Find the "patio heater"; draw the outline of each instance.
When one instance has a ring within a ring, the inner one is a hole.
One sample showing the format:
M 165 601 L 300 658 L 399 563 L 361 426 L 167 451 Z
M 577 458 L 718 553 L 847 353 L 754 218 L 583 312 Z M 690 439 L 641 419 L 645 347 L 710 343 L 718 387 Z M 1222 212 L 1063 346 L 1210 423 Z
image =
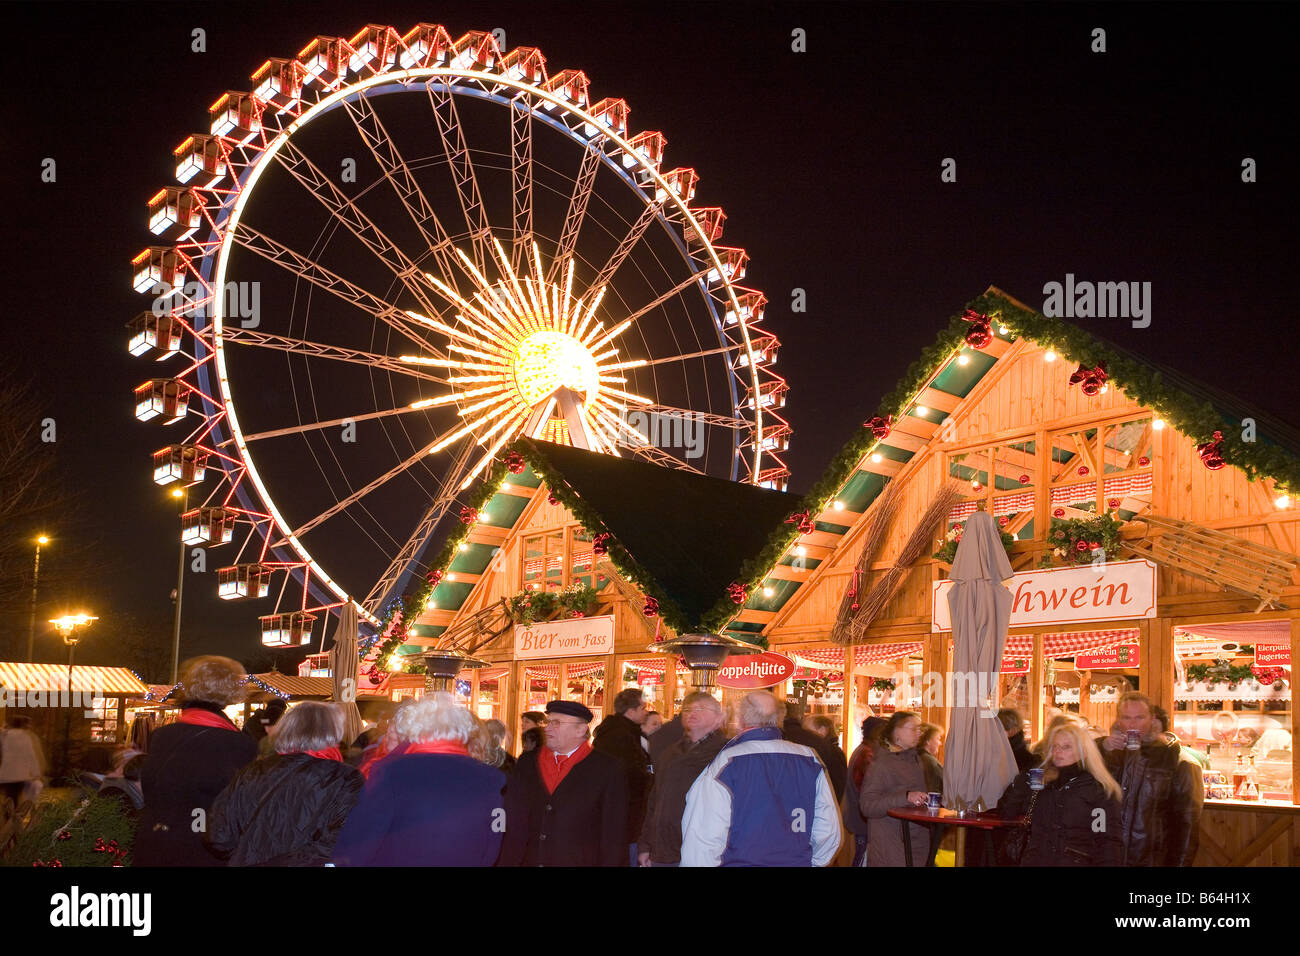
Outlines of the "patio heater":
M 691 683 L 696 690 L 711 692 L 716 685 L 717 673 L 729 656 L 762 653 L 763 648 L 728 636 L 710 633 L 692 633 L 651 645 L 647 649 L 652 652 L 682 656 L 691 672 Z

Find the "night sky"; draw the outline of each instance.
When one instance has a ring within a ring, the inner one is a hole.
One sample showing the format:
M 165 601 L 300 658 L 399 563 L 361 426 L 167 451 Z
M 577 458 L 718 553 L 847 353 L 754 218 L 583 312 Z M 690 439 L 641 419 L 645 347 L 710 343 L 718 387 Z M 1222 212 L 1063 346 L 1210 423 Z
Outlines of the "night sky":
M 82 554 L 76 577 L 58 579 L 59 543 L 49 551 L 53 602 L 86 601 L 104 621 L 129 619 L 168 642 L 178 529 L 173 501 L 151 481 L 149 454 L 166 442 L 158 426 L 133 420 L 131 389 L 155 372 L 126 352 L 124 324 L 148 302 L 130 290 L 129 262 L 148 242 L 146 200 L 173 179 L 172 148 L 207 124 L 207 107 L 226 89 L 249 89 L 249 74 L 269 56 L 292 57 L 313 35 L 351 35 L 368 21 L 406 29 L 421 20 L 442 23 L 455 38 L 468 29 L 506 29 L 509 46 L 539 46 L 551 71 L 581 67 L 591 78 L 592 99 L 620 95 L 632 106 L 632 130 L 661 129 L 669 139 L 665 167 L 692 165 L 701 176 L 696 205 L 722 205 L 728 216 L 724 241 L 751 254 L 747 284 L 769 295 L 766 325 L 783 342 L 777 369 L 790 383 L 792 491 L 803 492 L 949 318 L 992 284 L 1039 308 L 1047 281 L 1150 281 L 1153 322 L 1142 330 L 1121 319 L 1078 319 L 1086 329 L 1243 398 L 1259 410 L 1295 423 L 1292 294 L 1296 272 L 1297 162 L 1290 22 L 1286 7 L 785 4 L 283 3 L 268 4 L 45 4 L 5 7 L 10 39 L 2 158 L 7 367 L 33 385 L 58 428 L 57 471 L 81 501 L 46 524 L 68 553 Z M 219 603 L 211 574 L 187 578 L 182 655 L 215 651 L 247 659 L 259 652 L 255 606 Z M 89 633 L 83 659 L 114 662 L 115 649 Z M 1106 29 L 1107 53 L 1089 52 L 1094 27 Z M 1258 182 L 1240 181 L 1244 157 L 1257 161 Z M 57 160 L 57 182 L 41 183 L 41 161 Z M 939 181 L 945 157 L 957 160 L 957 182 Z M 794 288 L 806 291 L 807 313 L 789 311 Z M 45 635 L 38 654 L 57 660 L 63 649 Z M 207 31 L 207 52 L 190 51 L 195 26 Z M 795 28 L 806 31 L 807 53 L 790 50 Z M 25 526 L 0 529 L 13 538 L 36 531 Z

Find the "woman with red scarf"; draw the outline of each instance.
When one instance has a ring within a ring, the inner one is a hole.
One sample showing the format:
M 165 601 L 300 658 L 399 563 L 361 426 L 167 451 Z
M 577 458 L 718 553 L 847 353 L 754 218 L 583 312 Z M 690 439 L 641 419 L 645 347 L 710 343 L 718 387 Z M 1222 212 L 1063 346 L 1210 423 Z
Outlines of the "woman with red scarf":
M 218 866 L 223 864 L 203 843 L 208 813 L 215 799 L 239 770 L 255 759 L 258 744 L 224 715 L 224 708 L 243 699 L 245 672 L 241 663 L 226 657 L 206 655 L 184 662 L 181 675 L 181 718 L 159 729 L 150 738 L 150 752 L 140 772 L 145 805 L 136 835 L 132 858 L 136 866 Z
M 335 844 L 334 861 L 339 866 L 491 866 L 499 853 L 505 823 L 502 793 L 506 778 L 502 772 L 471 756 L 471 736 L 477 733 L 477 719 L 447 692 L 432 692 L 396 711 L 391 729 L 401 749 L 373 763 L 364 790 Z
M 208 844 L 220 856 L 228 857 L 230 866 L 322 866 L 330 861 L 338 834 L 359 796 L 364 782 L 361 773 L 343 762 L 339 746 L 346 726 L 343 712 L 331 703 L 303 702 L 290 709 L 277 725 L 273 740 L 276 754 L 259 760 L 240 771 L 212 805 Z

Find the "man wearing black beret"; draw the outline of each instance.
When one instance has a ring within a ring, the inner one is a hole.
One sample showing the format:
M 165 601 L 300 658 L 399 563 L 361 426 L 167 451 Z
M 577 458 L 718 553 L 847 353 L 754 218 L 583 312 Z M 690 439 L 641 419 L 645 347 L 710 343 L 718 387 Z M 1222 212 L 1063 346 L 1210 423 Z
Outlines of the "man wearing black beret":
M 587 739 L 593 715 L 589 709 L 575 701 L 555 700 L 546 705 L 545 745 L 520 756 L 505 792 L 506 827 L 498 866 L 628 866 L 627 840 L 628 798 L 625 769 L 614 757 L 593 750 Z

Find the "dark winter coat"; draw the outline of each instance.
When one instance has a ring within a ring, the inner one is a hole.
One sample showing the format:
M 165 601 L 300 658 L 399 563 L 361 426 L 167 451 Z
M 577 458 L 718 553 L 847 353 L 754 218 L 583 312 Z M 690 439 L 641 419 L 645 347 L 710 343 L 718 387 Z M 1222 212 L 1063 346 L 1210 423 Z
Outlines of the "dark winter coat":
M 506 831 L 497 865 L 516 866 L 623 866 L 629 865 L 627 831 L 627 775 L 620 763 L 608 754 L 594 750 L 570 769 L 553 794 L 548 793 L 537 766 L 541 748 L 521 754 L 505 789 Z
M 661 755 L 648 798 L 646 818 L 638 842 L 638 852 L 649 852 L 653 863 L 680 863 L 682 836 L 682 818 L 685 810 L 687 794 L 695 781 L 723 747 L 727 740 L 724 729 L 720 728 L 694 745 L 685 736 Z
M 1029 832 L 1019 864 L 1023 866 L 1118 866 L 1122 855 L 1119 801 L 1107 795 L 1098 781 L 1078 763 L 1061 771 L 1055 779 L 1046 783 L 1034 803 Z M 1033 791 L 1029 789 L 1029 773 L 1022 773 L 1010 784 L 998 803 L 998 811 L 1005 818 L 1021 817 L 1028 813 Z
M 943 788 L 943 766 L 935 756 L 926 751 L 918 751 L 926 783 L 926 793 L 936 792 L 942 794 Z
M 795 718 L 786 718 L 782 730 L 782 736 L 786 741 L 810 747 L 815 751 L 826 769 L 833 790 L 837 800 L 843 796 L 847 779 L 847 759 L 836 740 L 808 730 Z
M 1198 847 L 1199 816 L 1203 801 L 1203 783 L 1199 768 L 1181 758 L 1179 745 L 1171 735 L 1143 744 L 1139 751 L 1101 751 L 1108 769 L 1124 790 L 1121 812 L 1121 835 L 1123 843 L 1123 866 L 1190 866 Z
M 262 758 L 242 770 L 217 798 L 210 813 L 208 841 L 211 849 L 234 866 L 322 866 L 331 860 L 336 838 L 361 792 L 365 780 L 357 770 L 341 762 L 298 753 Z
M 376 764 L 335 845 L 334 860 L 340 866 L 493 866 L 500 849 L 504 824 L 502 789 L 507 779 L 502 772 L 465 755 L 446 753 L 407 753 L 388 756 Z
M 684 732 L 680 713 L 661 726 L 659 730 L 647 738 L 650 760 L 653 767 L 657 767 L 664 752 L 683 738 Z
M 861 785 L 865 778 L 866 771 L 872 759 L 872 744 L 865 742 L 856 748 L 849 762 L 844 795 L 841 800 L 842 820 L 847 830 L 857 836 L 865 837 L 868 833 L 868 822 L 861 812 L 860 805 Z
M 917 750 L 913 748 L 893 753 L 883 746 L 876 751 L 863 781 L 860 803 L 861 812 L 870 822 L 867 867 L 898 867 L 907 865 L 900 821 L 888 817 L 888 810 L 908 805 L 907 793 L 911 791 L 928 792 L 924 770 Z M 909 824 L 913 866 L 924 866 L 931 849 L 931 827 L 921 824 Z
M 133 852 L 134 864 L 138 866 L 219 866 L 224 864 L 203 843 L 203 827 L 196 828 L 196 810 L 203 810 L 204 822 L 215 800 L 238 772 L 256 758 L 257 742 L 250 736 L 232 727 L 228 730 L 189 724 L 176 723 L 162 727 L 151 736 L 150 752 L 141 769 L 141 783 L 145 804 L 137 830 Z
M 1017 766 L 1018 773 L 1022 773 L 1041 764 L 1041 759 L 1030 750 L 1023 730 L 1008 738 Z
M 593 732 L 592 745 L 594 749 L 617 759 L 625 770 L 628 801 L 628 816 L 625 842 L 629 844 L 636 842 L 644 821 L 648 795 L 652 781 L 648 751 L 642 744 L 641 727 L 623 715 L 613 714 L 606 717 Z

